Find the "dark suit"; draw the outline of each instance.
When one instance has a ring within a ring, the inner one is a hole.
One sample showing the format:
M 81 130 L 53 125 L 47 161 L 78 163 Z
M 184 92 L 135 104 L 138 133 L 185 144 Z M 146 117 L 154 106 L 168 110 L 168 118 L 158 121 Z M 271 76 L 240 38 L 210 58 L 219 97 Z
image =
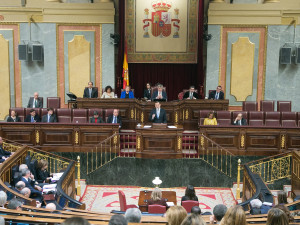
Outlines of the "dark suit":
M 241 121 L 241 125 L 247 125 L 247 123 L 246 119 L 242 118 Z M 239 125 L 239 121 L 235 122 L 234 120 L 232 124 L 235 125 Z
M 7 118 L 7 122 L 21 122 L 21 120 L 17 115 L 15 119 L 15 120 L 11 117 L 10 116 Z
M 98 92 L 96 88 L 92 88 L 91 97 L 92 98 L 98 98 Z M 83 96 L 83 98 L 90 98 L 89 92 L 89 88 L 85 88 Z
M 118 115 L 117 118 L 117 124 L 118 122 L 121 127 L 122 125 L 122 121 L 121 116 Z M 107 123 L 113 123 L 113 115 L 110 115 L 107 120 Z
M 144 92 L 144 98 L 151 99 L 151 89 L 145 89 Z
M 209 95 L 209 98 L 207 99 L 215 99 L 216 95 L 216 90 L 212 91 Z M 221 100 L 224 100 L 224 93 L 225 92 L 221 91 L 219 93 L 219 98 L 217 99 Z
M 50 173 L 46 170 L 37 169 L 37 181 L 38 183 L 42 183 L 47 180 L 48 177 L 50 177 Z
M 152 100 L 155 101 L 155 100 L 158 95 L 158 91 L 154 91 L 156 92 L 153 92 L 152 96 Z M 162 99 L 168 100 L 167 99 L 167 95 L 165 91 L 162 91 Z
M 6 160 L 1 158 L 3 157 L 7 157 L 6 158 L 10 156 L 11 154 L 11 152 L 7 151 L 4 150 L 2 146 L 0 146 L 0 163 L 4 162 Z
M 166 113 L 164 109 L 160 108 L 160 112 L 159 117 L 158 119 L 156 112 L 156 108 L 155 108 L 151 110 L 149 117 L 149 121 L 155 123 L 167 123 Z M 154 113 L 155 115 L 154 119 L 152 119 L 152 116 Z
M 31 115 L 29 115 L 31 114 L 27 115 L 24 121 L 25 122 L 31 122 Z M 35 115 L 34 119 L 36 122 L 40 122 L 40 117 L 37 115 Z
M 34 188 L 34 181 L 33 181 L 30 179 L 28 179 L 28 181 L 23 177 L 22 176 L 21 181 L 22 181 L 26 184 L 24 185 L 31 190 L 31 193 L 30 198 L 35 197 L 35 196 L 38 197 L 40 202 L 42 202 L 42 192 L 39 191 Z
M 188 91 L 186 92 L 185 93 L 183 97 L 183 99 L 189 99 L 190 97 L 190 92 Z M 199 95 L 195 92 L 193 92 L 193 97 L 196 97 L 194 98 L 199 99 Z
M 97 123 L 104 123 L 101 117 L 98 117 L 97 119 Z M 90 118 L 90 123 L 95 123 L 95 118 L 93 117 Z
M 34 108 L 43 108 L 42 98 L 38 97 L 36 105 L 38 106 L 36 107 Z M 27 107 L 28 108 L 33 108 L 34 102 L 34 97 L 30 97 Z
M 57 122 L 57 118 L 55 114 L 52 114 L 50 117 L 50 118 L 49 122 L 52 123 L 53 123 Z M 47 114 L 42 117 L 42 121 L 40 122 L 44 122 L 47 123 L 48 121 L 48 114 Z

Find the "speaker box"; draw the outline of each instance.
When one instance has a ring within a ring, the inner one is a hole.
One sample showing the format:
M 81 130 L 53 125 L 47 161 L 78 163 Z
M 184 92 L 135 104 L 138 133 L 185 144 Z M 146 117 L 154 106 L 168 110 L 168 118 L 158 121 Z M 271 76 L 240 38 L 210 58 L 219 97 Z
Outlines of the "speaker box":
M 290 47 L 282 47 L 280 51 L 280 63 L 283 64 L 291 64 L 292 56 L 292 48 Z
M 43 61 L 43 45 L 39 44 L 33 44 L 32 47 L 32 61 Z
M 23 60 L 27 61 L 28 59 L 28 45 L 26 44 L 19 44 L 18 47 L 18 52 L 19 60 Z
M 300 46 L 296 48 L 296 55 L 295 62 L 296 64 L 300 64 Z

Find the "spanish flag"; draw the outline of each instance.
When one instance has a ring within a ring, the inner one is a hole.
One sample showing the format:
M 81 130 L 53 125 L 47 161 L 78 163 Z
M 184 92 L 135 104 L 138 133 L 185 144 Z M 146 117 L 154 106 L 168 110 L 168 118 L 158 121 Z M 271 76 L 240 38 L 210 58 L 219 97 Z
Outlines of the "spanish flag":
M 122 73 L 123 81 L 123 88 L 124 90 L 126 86 L 129 85 L 129 73 L 128 68 L 127 53 L 127 43 L 125 43 L 124 59 L 123 64 L 123 75 Z

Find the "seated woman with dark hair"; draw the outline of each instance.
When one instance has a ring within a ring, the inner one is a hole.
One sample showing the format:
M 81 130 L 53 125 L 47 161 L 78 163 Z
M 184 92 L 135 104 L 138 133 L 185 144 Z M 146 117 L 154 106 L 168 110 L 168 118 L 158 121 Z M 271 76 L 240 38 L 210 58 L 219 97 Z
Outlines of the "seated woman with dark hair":
M 21 122 L 21 121 L 17 114 L 14 110 L 11 110 L 11 115 L 7 118 L 7 122 Z
M 204 125 L 217 125 L 217 121 L 213 112 L 211 112 L 208 114 L 208 118 L 205 118 L 203 124 Z
M 148 82 L 146 85 L 146 89 L 144 91 L 144 98 L 148 100 L 151 100 L 151 84 Z
M 40 183 L 44 183 L 51 179 L 50 174 L 47 170 L 48 166 L 48 161 L 42 159 L 38 162 L 37 169 L 37 182 Z
M 132 91 L 131 92 L 131 87 L 127 85 L 125 88 L 125 92 L 124 90 L 121 94 L 121 98 L 120 96 L 121 99 L 126 98 L 128 98 L 133 99 L 134 97 L 134 95 Z
M 105 87 L 105 91 L 102 95 L 101 98 L 115 98 L 114 92 L 112 91 L 112 87 L 111 86 L 107 86 Z
M 192 185 L 188 185 L 185 192 L 185 196 L 182 197 L 181 202 L 182 204 L 182 201 L 192 200 L 193 201 L 198 201 L 198 197 L 196 196 L 194 187 Z
M 153 192 L 151 194 L 151 198 L 152 199 L 148 200 L 147 204 L 150 205 L 155 205 L 153 204 L 158 205 L 167 206 L 166 201 L 166 199 L 162 198 L 162 193 L 160 189 L 159 188 L 155 188 Z

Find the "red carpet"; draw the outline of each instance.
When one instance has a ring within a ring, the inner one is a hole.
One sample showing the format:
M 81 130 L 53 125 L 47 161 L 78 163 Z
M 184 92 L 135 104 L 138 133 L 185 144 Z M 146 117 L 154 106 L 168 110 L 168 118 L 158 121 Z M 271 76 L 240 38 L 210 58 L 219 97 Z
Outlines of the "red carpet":
M 86 203 L 86 209 L 89 210 L 101 212 L 109 212 L 112 210 L 120 210 L 119 203 L 118 190 L 122 190 L 125 194 L 127 202 L 127 204 L 133 204 L 138 205 L 138 199 L 140 190 L 151 190 L 154 188 L 146 188 L 130 186 L 111 186 L 91 185 L 87 185 L 86 189 L 80 201 Z M 200 206 L 203 212 L 207 211 L 212 212 L 214 206 L 218 204 L 224 204 L 228 207 L 236 204 L 234 197 L 230 188 L 195 188 L 200 204 Z M 181 198 L 185 192 L 185 188 L 163 188 L 161 190 L 176 191 L 177 200 L 177 204 L 180 205 Z

